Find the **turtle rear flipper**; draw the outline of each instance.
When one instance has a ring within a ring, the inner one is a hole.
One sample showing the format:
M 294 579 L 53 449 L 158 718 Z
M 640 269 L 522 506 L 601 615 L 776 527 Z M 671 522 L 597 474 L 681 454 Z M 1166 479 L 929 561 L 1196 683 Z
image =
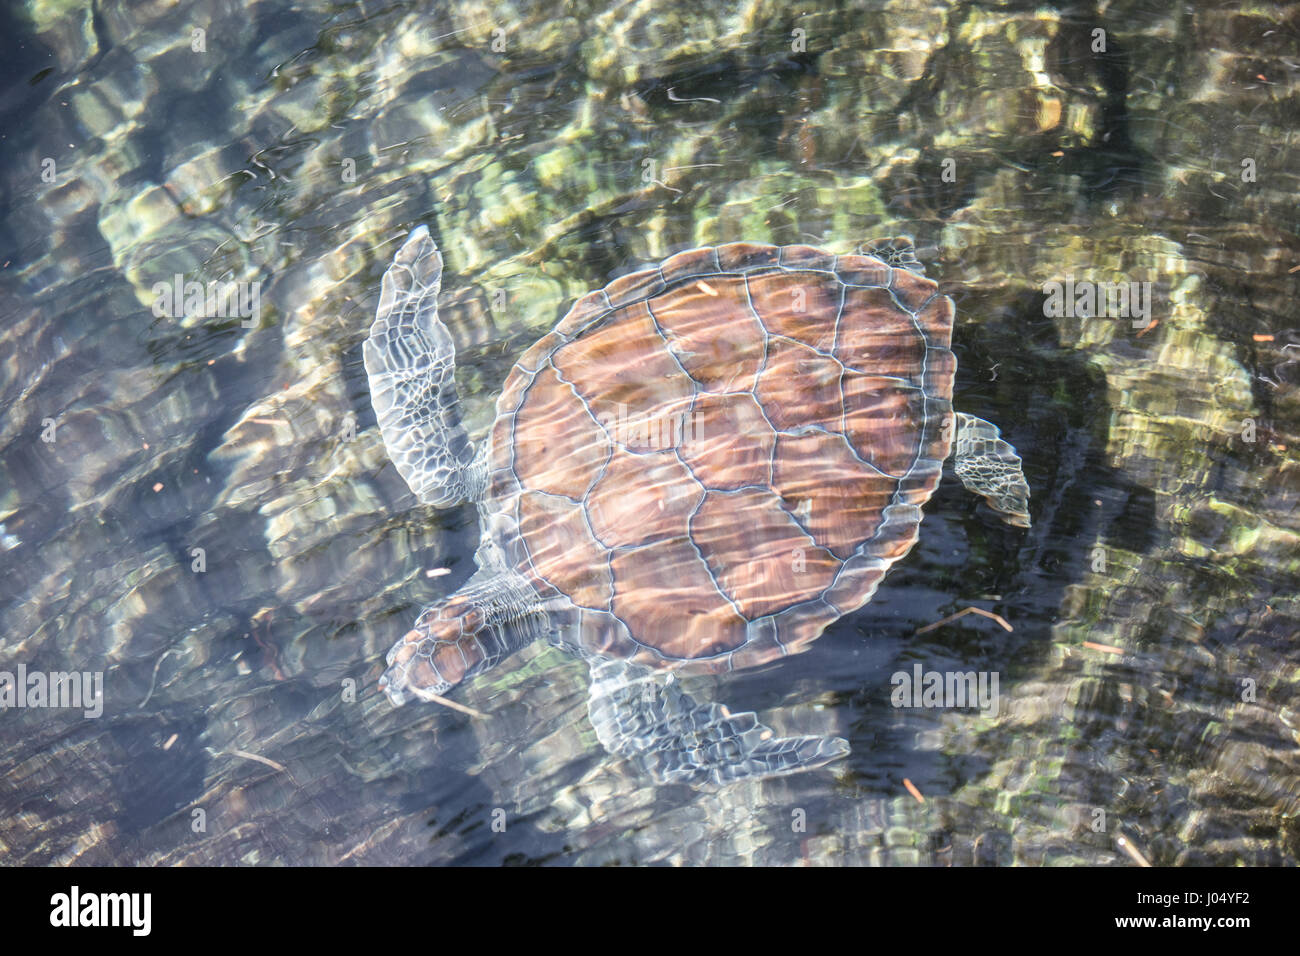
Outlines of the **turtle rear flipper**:
M 458 395 L 455 383 L 455 347 L 452 337 L 436 313 L 443 259 L 424 225 L 413 230 L 384 275 L 376 317 L 362 351 L 372 400 L 387 453 L 414 494 L 423 502 L 447 508 L 463 500 L 481 500 L 486 482 L 486 468 L 461 424 Z
M 697 785 L 788 774 L 817 768 L 849 753 L 848 743 L 839 738 L 811 736 L 779 738 L 751 712 L 732 714 L 716 703 L 700 704 L 682 691 L 676 682 L 664 684 L 648 669 L 624 661 L 592 659 L 589 716 L 601 742 L 609 752 L 630 758 L 661 783 L 684 783 Z
M 1022 471 L 1022 462 L 1014 447 L 1001 438 L 998 427 L 978 417 L 957 413 L 957 428 L 954 455 L 954 470 L 968 490 L 983 497 L 1005 522 L 1020 527 L 1030 527 L 1028 502 L 1030 492 Z

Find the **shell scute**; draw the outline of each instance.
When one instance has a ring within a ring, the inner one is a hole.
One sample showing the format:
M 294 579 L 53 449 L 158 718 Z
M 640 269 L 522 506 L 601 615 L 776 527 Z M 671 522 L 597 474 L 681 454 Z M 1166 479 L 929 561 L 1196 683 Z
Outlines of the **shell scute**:
M 923 331 L 932 347 L 939 346 L 946 349 L 950 343 L 955 314 L 954 302 L 946 296 L 938 296 L 933 298 L 916 313 L 916 322 Z
M 831 624 L 842 615 L 822 598 L 790 607 L 775 617 L 776 636 L 786 654 L 796 653 L 802 650 Z
M 746 622 L 720 592 L 710 572 L 690 539 L 685 534 L 642 547 L 614 552 L 611 563 L 615 584 L 612 612 L 622 620 L 638 643 L 655 649 L 661 655 L 680 660 L 696 660 L 724 654 L 742 645 L 746 638 Z
M 935 281 L 906 269 L 896 268 L 892 270 L 890 289 L 905 308 L 914 313 L 920 311 L 938 292 L 938 286 Z
M 886 561 L 893 562 L 908 552 L 916 540 L 921 516 L 919 504 L 904 500 L 892 502 L 882 510 L 881 521 L 876 534 L 862 544 L 861 553 Z
M 568 339 L 554 331 L 542 337 L 519 358 L 516 363 L 524 372 L 536 373 L 547 361 L 555 350 Z M 507 382 L 507 390 L 511 383 Z
M 650 299 L 648 306 L 671 351 L 688 375 L 705 389 L 714 392 L 751 391 L 763 356 L 763 327 L 749 309 L 744 277 L 717 276 L 681 286 L 669 293 Z
M 877 288 L 889 288 L 893 269 L 873 256 L 839 256 L 835 268 L 836 275 L 847 285 Z
M 883 509 L 891 501 L 898 486 L 897 479 L 881 474 L 858 458 L 841 435 L 815 432 L 796 436 L 778 435 L 773 484 L 783 503 L 818 544 L 842 559 L 852 554 L 862 540 L 875 534 L 881 523 Z
M 579 646 L 593 654 L 604 656 L 625 656 L 627 648 L 638 648 L 628 629 L 621 620 L 611 614 L 581 609 L 574 627 L 574 637 Z
M 668 287 L 680 281 L 706 275 L 715 275 L 722 272 L 715 247 L 688 250 L 671 256 L 660 265 L 659 272 Z
M 767 245 L 741 242 L 722 245 L 717 247 L 718 260 L 723 272 L 741 272 L 779 265 L 780 251 L 778 247 Z
M 559 378 L 554 369 L 546 368 L 535 377 L 514 416 L 513 448 L 514 452 L 513 472 L 525 487 L 576 500 L 583 498 L 609 456 L 611 449 L 603 429 L 575 398 L 570 386 Z
M 657 269 L 636 271 L 612 280 L 604 290 L 611 306 L 617 308 L 639 300 L 656 296 L 664 290 L 665 284 Z
M 582 506 L 567 499 L 528 491 L 519 497 L 519 531 L 530 543 L 531 562 L 534 573 L 556 589 L 570 596 L 575 603 L 582 606 L 608 609 L 613 591 L 606 549 L 591 535 Z
M 721 590 L 735 603 L 744 617 L 753 620 L 779 611 L 790 604 L 816 597 L 832 583 L 841 564 L 830 552 L 820 547 L 781 506 L 780 499 L 768 489 L 747 488 L 733 493 L 710 492 L 691 521 L 691 536 L 706 560 Z M 762 568 L 766 573 L 754 574 L 754 568 Z
M 872 555 L 856 554 L 844 563 L 834 583 L 823 593 L 823 598 L 843 615 L 858 609 L 870 601 L 889 567 L 885 561 Z
M 788 337 L 819 351 L 829 352 L 834 348 L 836 328 L 839 320 L 843 298 L 843 286 L 830 275 L 812 272 L 778 273 L 748 276 L 747 286 L 754 313 L 758 316 L 769 333 Z
M 841 384 L 844 409 L 842 431 L 859 456 L 886 474 L 900 477 L 909 470 L 919 451 L 917 437 L 913 429 L 899 427 L 899 422 L 921 422 L 925 412 L 925 397 L 920 388 L 903 385 L 892 379 L 847 372 Z
M 837 257 L 814 247 L 803 245 L 782 246 L 779 251 L 779 261 L 781 266 L 788 269 L 809 270 L 835 272 Z
M 666 406 L 693 397 L 695 385 L 669 353 L 644 300 L 611 312 L 598 326 L 560 347 L 552 356 L 552 363 L 583 399 L 593 414 L 602 419 L 653 418 Z
M 587 508 L 592 528 L 600 541 L 610 548 L 634 546 L 687 533 L 689 518 L 699 506 L 704 495 L 704 490 L 673 451 L 664 451 L 634 455 L 617 447 L 607 466 L 588 495 Z M 625 519 L 629 513 L 640 516 L 634 523 Z
M 709 489 L 730 490 L 749 485 L 765 484 L 769 481 L 776 434 L 754 397 L 746 392 L 722 396 L 702 395 L 697 399 L 692 413 L 690 438 L 679 450 L 682 459 L 690 468 L 696 479 Z
M 777 639 L 777 629 L 774 617 L 768 616 L 751 622 L 748 627 L 746 643 L 730 655 L 730 669 L 740 669 L 759 666 L 787 655 L 789 653 Z
M 492 427 L 490 434 L 490 445 L 492 452 L 489 462 L 489 496 L 495 500 L 504 500 L 519 490 L 518 479 L 513 469 L 514 461 L 514 432 L 515 418 L 513 414 L 499 414 Z M 522 398 L 522 386 L 518 397 Z
M 845 289 L 844 313 L 839 325 L 834 354 L 845 366 L 866 374 L 883 375 L 911 380 L 923 370 L 928 345 L 909 314 L 898 309 L 887 289 Z
M 769 420 L 779 430 L 794 429 L 811 421 L 837 426 L 844 403 L 839 382 L 845 370 L 839 362 L 795 341 L 774 336 L 768 343 L 768 355 L 756 392 Z
M 603 290 L 598 290 L 587 294 L 576 301 L 570 310 L 557 325 L 554 331 L 568 338 L 576 335 L 609 310 L 609 304 Z

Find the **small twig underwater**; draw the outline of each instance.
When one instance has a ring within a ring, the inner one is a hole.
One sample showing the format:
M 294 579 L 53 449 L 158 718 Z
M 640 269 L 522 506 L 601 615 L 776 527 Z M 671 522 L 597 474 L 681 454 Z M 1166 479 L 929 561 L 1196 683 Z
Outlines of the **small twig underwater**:
M 173 647 L 164 652 L 158 659 L 155 664 L 149 689 L 147 695 L 138 706 L 138 710 L 144 708 L 152 696 L 155 688 L 157 676 L 162 661 L 177 649 Z
M 435 694 L 425 692 L 420 695 L 421 699 L 427 700 L 447 707 L 475 718 L 484 720 L 488 719 L 488 715 L 476 709 L 460 703 Z
M 263 764 L 273 769 L 284 773 L 289 776 L 290 780 L 294 783 L 295 787 L 301 788 L 301 786 L 296 780 L 291 772 L 283 765 L 271 759 L 250 752 L 235 748 L 224 751 L 232 755 L 255 761 Z
M 914 636 L 928 632 L 973 613 L 985 617 L 998 623 L 1009 633 L 1015 629 L 1001 616 L 977 607 L 970 606 L 943 619 L 921 628 L 914 632 Z

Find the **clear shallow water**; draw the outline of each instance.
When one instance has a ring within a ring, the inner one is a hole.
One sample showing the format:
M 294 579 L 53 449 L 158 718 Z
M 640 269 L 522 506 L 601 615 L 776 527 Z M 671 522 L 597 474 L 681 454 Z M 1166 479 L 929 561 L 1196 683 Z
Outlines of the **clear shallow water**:
M 1300 851 L 1296 697 L 1297 651 L 1297 313 L 1297 13 L 1201 5 L 848 4 L 813 14 L 779 4 L 478 5 L 121 4 L 33 4 L 9 16 L 0 120 L 0 391 L 0 668 L 104 671 L 104 715 L 38 709 L 0 712 L 0 858 L 9 863 L 259 862 L 1131 864 L 1115 840 L 1123 833 L 1154 863 L 1294 864 Z M 395 243 L 417 222 L 430 223 L 448 260 L 442 311 L 457 338 L 467 417 L 482 430 L 510 363 L 585 291 L 685 247 L 743 238 L 851 250 L 868 237 L 908 231 L 959 310 L 957 407 L 997 422 L 1025 459 L 1035 527 L 1009 531 L 950 479 L 929 504 L 919 543 L 864 610 L 836 623 L 805 655 L 696 687 L 787 732 L 838 733 L 854 752 L 826 771 L 702 792 L 652 784 L 603 752 L 586 719 L 586 667 L 545 646 L 531 647 L 459 694 L 486 722 L 426 706 L 393 710 L 374 688 L 385 651 L 421 609 L 468 578 L 478 531 L 472 509 L 421 509 L 386 460 L 371 411 L 359 350 Z M 912 668 L 999 672 L 1001 714 L 891 708 L 889 675 Z M 153 316 L 152 285 L 175 275 L 262 283 L 260 320 Z M 1044 283 L 1068 279 L 1152 283 L 1151 319 L 1046 315 Z M 920 635 L 913 632 L 971 603 L 1004 616 L 1014 630 L 975 616 Z

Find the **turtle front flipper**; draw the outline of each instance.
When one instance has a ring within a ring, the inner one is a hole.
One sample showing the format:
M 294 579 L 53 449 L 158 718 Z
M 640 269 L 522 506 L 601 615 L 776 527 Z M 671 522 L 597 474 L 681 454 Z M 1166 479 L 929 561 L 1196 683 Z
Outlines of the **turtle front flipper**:
M 553 627 L 547 611 L 526 579 L 511 572 L 483 568 L 443 603 L 424 609 L 411 630 L 387 652 L 388 667 L 378 683 L 394 705 L 400 706 L 413 696 L 423 699 L 443 695 L 462 682 L 486 670 L 510 654 L 548 632 Z
M 376 317 L 362 350 L 372 401 L 388 455 L 414 494 L 423 502 L 447 508 L 463 500 L 481 500 L 486 482 L 486 470 L 461 424 L 458 395 L 455 383 L 455 347 L 452 337 L 436 313 L 443 264 L 440 254 L 425 225 L 413 230 L 384 275 Z
M 590 719 L 603 746 L 612 753 L 630 758 L 661 783 L 707 784 L 788 774 L 818 768 L 850 752 L 844 739 L 813 736 L 779 738 L 751 712 L 732 714 L 716 703 L 700 704 L 682 691 L 676 682 L 664 683 L 648 669 L 621 660 L 590 659 L 592 681 L 589 703 Z
M 1014 447 L 1001 438 L 998 427 L 978 417 L 956 413 L 957 426 L 954 456 L 954 470 L 968 490 L 983 497 L 1006 523 L 1027 528 L 1031 525 L 1028 510 L 1029 489 L 1022 470 L 1022 462 Z

